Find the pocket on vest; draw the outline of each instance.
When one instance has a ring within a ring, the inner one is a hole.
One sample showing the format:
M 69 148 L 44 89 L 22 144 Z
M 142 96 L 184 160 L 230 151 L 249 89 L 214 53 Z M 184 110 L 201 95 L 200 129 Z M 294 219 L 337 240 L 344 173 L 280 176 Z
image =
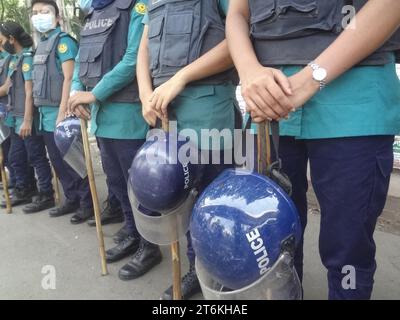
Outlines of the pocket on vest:
M 45 92 L 46 76 L 46 70 L 43 68 L 34 67 L 33 72 L 33 76 L 32 78 L 34 79 L 33 84 L 33 96 L 36 98 L 44 98 L 46 91 Z
M 310 35 L 322 31 L 333 31 L 337 34 L 341 29 L 341 9 L 338 2 L 329 0 L 318 1 L 290 0 L 278 0 L 270 1 L 266 4 L 263 0 L 250 1 L 251 19 L 251 34 L 256 39 L 287 39 Z
M 158 68 L 160 56 L 161 38 L 164 20 L 164 16 L 160 16 L 155 18 L 154 19 L 149 25 L 149 29 L 148 34 L 149 41 L 148 48 L 149 46 L 150 64 L 150 69 L 153 70 Z
M 88 82 L 91 82 L 90 79 L 96 79 L 102 76 L 102 62 L 101 55 L 103 51 L 103 47 L 104 43 L 92 43 L 92 47 L 86 46 L 81 46 L 79 54 L 79 64 L 80 62 L 79 71 L 79 77 L 81 78 L 88 79 Z M 83 83 L 88 86 L 93 86 L 89 83 Z
M 188 65 L 193 22 L 193 12 L 188 13 L 172 14 L 166 18 L 164 50 L 162 58 L 162 64 L 166 66 L 177 67 L 182 67 Z
M 64 79 L 63 77 L 58 74 L 56 75 L 54 75 L 50 76 L 51 82 L 50 89 L 50 93 L 51 101 L 59 103 L 61 102 L 62 90 Z

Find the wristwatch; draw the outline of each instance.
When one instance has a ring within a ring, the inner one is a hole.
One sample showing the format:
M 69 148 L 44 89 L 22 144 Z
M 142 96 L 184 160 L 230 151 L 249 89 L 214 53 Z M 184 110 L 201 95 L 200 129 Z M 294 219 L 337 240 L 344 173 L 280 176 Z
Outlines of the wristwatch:
M 322 90 L 326 85 L 327 73 L 326 69 L 323 68 L 313 61 L 308 64 L 312 69 L 313 71 L 313 79 L 318 82 L 319 82 L 320 90 Z

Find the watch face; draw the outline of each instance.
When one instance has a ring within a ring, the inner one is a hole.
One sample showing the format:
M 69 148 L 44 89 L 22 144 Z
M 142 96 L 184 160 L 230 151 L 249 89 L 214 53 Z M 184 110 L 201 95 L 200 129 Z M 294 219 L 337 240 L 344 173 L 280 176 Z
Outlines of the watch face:
M 313 76 L 316 81 L 321 81 L 325 80 L 327 76 L 327 72 L 326 70 L 322 68 L 319 68 L 313 72 Z

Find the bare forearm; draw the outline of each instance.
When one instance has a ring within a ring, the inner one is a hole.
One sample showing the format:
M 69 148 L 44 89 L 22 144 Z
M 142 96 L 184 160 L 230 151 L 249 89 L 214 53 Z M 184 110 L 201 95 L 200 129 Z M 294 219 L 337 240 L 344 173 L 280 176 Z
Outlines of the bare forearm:
M 1 86 L 0 87 L 0 97 L 6 96 L 7 95 L 9 90 L 10 84 L 9 78 L 7 78 L 6 82 Z
M 233 67 L 233 62 L 231 58 L 226 40 L 225 40 L 219 44 L 211 50 L 202 56 L 192 63 L 180 70 L 178 74 L 182 76 L 186 84 L 199 80 L 207 78 L 213 75 L 218 74 L 227 70 Z
M 322 53 L 316 60 L 317 63 L 327 69 L 329 77 L 328 82 L 333 80 L 374 52 L 385 42 L 400 25 L 400 0 L 369 0 L 362 10 L 358 13 L 353 21 L 331 46 Z
M 139 90 L 141 99 L 142 100 L 152 94 L 153 89 L 150 71 L 150 62 L 148 48 L 148 41 L 147 37 L 148 33 L 148 27 L 146 26 L 144 30 L 141 42 L 138 53 L 137 74 L 137 78 L 139 86 Z
M 249 11 L 247 1 L 239 0 L 233 0 L 230 4 L 230 8 L 228 13 L 226 25 L 227 33 L 227 39 L 232 58 L 241 78 L 253 67 L 259 66 L 259 63 L 254 51 L 249 35 Z
M 8 87 L 7 89 L 5 85 L 4 85 L 0 87 L 0 97 L 6 96 L 7 95 Z
M 24 120 L 28 121 L 32 121 L 33 119 L 33 103 L 32 90 L 30 91 L 27 90 L 26 93 L 25 103 L 25 107 Z
M 64 79 L 62 91 L 62 96 L 60 106 L 60 112 L 64 112 L 64 114 L 67 110 L 67 104 L 69 97 L 71 88 L 72 80 L 72 75 L 69 77 Z

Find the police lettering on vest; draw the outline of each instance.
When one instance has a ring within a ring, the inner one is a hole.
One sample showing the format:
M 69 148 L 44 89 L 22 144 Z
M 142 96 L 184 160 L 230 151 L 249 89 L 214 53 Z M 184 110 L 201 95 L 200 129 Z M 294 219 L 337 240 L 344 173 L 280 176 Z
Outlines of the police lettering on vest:
M 59 39 L 68 35 L 60 31 L 47 39 L 39 42 L 33 61 L 34 68 L 32 76 L 33 80 L 33 92 L 34 104 L 39 107 L 45 105 L 58 107 L 61 101 L 64 78 L 62 71 L 57 66 L 57 57 L 56 55 Z
M 367 0 L 340 0 L 336 1 L 328 0 L 310 0 L 306 1 L 290 0 L 249 0 L 250 14 L 251 34 L 255 51 L 260 62 L 264 65 L 305 65 L 320 55 L 340 34 L 345 26 L 345 5 L 353 5 L 357 13 L 364 6 Z M 398 30 L 388 42 L 359 64 L 364 65 L 381 65 L 391 62 L 393 52 L 400 51 L 400 31 Z
M 107 28 L 112 26 L 115 21 L 113 19 L 109 19 L 109 18 L 107 19 L 101 19 L 97 21 L 89 21 L 85 24 L 84 29 L 85 31 L 100 28 Z
M 85 25 L 81 31 L 81 35 L 79 57 L 79 78 L 88 91 L 92 90 L 102 78 L 107 73 L 113 69 L 121 60 L 125 53 L 127 46 L 127 36 L 130 24 L 130 18 L 134 3 L 134 0 L 117 0 L 100 10 L 91 9 L 86 18 Z M 139 101 L 139 95 L 136 77 L 135 80 L 113 95 L 107 100 L 108 102 L 131 103 Z
M 169 0 L 151 0 L 148 13 L 149 19 L 149 34 L 148 32 L 149 43 L 150 67 L 152 74 L 154 85 L 158 86 L 167 81 L 182 68 L 198 59 L 201 56 L 215 47 L 225 39 L 225 23 L 220 14 L 217 1 L 213 0 L 189 0 L 185 1 Z M 230 82 L 236 84 L 238 81 L 236 71 L 233 69 L 197 82 L 203 84 L 221 84 Z

